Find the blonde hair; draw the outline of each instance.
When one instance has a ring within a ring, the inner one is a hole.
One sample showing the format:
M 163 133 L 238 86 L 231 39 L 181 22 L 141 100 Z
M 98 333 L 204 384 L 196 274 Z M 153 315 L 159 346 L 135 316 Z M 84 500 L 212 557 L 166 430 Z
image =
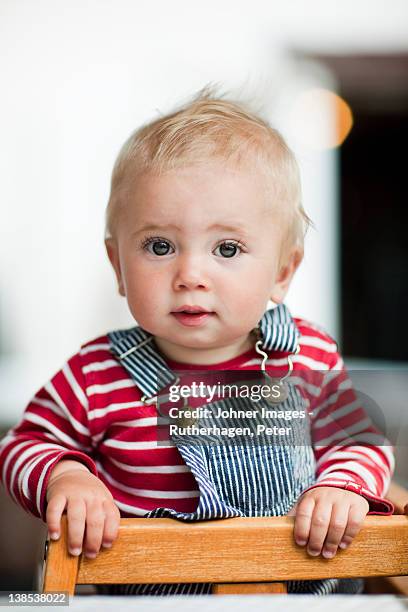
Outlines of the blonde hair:
M 255 166 L 264 172 L 273 187 L 274 202 L 283 207 L 288 218 L 285 240 L 287 247 L 297 246 L 303 253 L 304 236 L 311 222 L 302 207 L 299 169 L 294 155 L 279 132 L 243 105 L 215 95 L 211 87 L 206 87 L 188 103 L 172 113 L 161 117 L 142 126 L 131 134 L 120 150 L 112 172 L 110 196 L 106 212 L 106 238 L 114 236 L 117 217 L 119 212 L 131 195 L 132 185 L 139 175 L 147 172 L 160 173 L 188 164 L 207 162 L 214 158 L 238 165 Z

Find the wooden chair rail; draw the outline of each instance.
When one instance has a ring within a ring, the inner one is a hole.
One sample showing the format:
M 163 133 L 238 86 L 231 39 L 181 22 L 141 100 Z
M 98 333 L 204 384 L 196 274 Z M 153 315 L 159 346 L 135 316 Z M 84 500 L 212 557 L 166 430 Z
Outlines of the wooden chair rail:
M 367 516 L 360 532 L 348 550 L 339 550 L 333 559 L 310 557 L 304 548 L 296 546 L 293 537 L 294 517 L 237 518 L 188 523 L 167 519 L 122 519 L 117 540 L 110 550 L 102 550 L 94 561 L 83 556 L 73 557 L 67 552 L 67 516 L 62 517 L 61 535 L 60 540 L 48 542 L 43 591 L 67 591 L 73 595 L 76 584 L 155 583 L 199 582 L 213 583 L 213 593 L 286 593 L 286 584 L 279 581 L 362 577 L 367 578 L 373 589 L 391 586 L 395 593 L 408 594 L 408 490 L 393 481 L 386 496 L 395 505 L 394 516 Z
M 74 557 L 67 552 L 66 516 L 63 517 L 62 534 L 59 541 L 49 543 L 44 585 L 44 592 L 62 590 L 74 592 L 75 584 L 150 583 L 197 582 L 220 583 L 269 582 L 274 581 L 320 579 L 335 577 L 399 576 L 408 574 L 408 516 L 367 516 L 360 532 L 348 550 L 340 551 L 330 560 L 310 557 L 304 548 L 298 547 L 293 540 L 293 517 L 236 518 L 198 522 L 189 524 L 167 519 L 122 519 L 118 537 L 111 550 L 102 550 L 96 559 L 90 560 L 84 556 Z

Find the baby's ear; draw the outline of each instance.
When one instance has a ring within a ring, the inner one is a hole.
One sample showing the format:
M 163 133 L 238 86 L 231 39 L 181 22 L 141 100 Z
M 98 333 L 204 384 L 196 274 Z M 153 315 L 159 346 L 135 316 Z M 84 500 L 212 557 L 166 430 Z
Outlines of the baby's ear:
M 272 301 L 277 304 L 282 303 L 284 300 L 293 277 L 303 258 L 303 250 L 299 249 L 299 247 L 293 247 L 289 254 L 281 265 L 276 278 L 271 296 Z
M 116 240 L 112 238 L 106 238 L 105 241 L 105 245 L 108 256 L 113 268 L 114 269 L 118 285 L 118 291 L 121 296 L 125 296 L 125 292 L 123 283 L 121 270 L 120 265 L 120 260 L 118 246 Z

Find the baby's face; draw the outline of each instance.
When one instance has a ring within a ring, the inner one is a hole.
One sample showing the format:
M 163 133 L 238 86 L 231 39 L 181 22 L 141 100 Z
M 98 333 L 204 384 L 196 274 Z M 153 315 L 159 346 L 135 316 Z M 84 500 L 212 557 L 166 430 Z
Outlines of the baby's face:
M 285 290 L 279 276 L 278 264 L 283 233 L 283 219 L 267 199 L 264 178 L 257 174 L 213 162 L 169 171 L 160 176 L 147 174 L 138 179 L 131 198 L 118 218 L 116 238 L 107 247 L 119 281 L 120 293 L 126 296 L 131 313 L 140 326 L 154 335 L 159 347 L 167 357 L 188 363 L 212 363 L 233 357 L 253 346 L 249 334 L 265 312 L 268 300 L 282 301 Z M 209 314 L 175 314 L 179 309 L 201 308 Z

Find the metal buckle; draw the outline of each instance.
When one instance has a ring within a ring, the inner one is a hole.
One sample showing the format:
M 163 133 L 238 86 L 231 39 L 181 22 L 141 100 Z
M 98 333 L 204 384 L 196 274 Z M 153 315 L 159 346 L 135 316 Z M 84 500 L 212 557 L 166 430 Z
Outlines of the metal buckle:
M 269 397 L 265 398 L 268 404 L 275 405 L 286 401 L 289 395 L 289 389 L 285 380 L 290 377 L 293 370 L 292 356 L 298 354 L 300 350 L 299 343 L 297 346 L 295 352 L 287 356 L 288 364 L 288 371 L 283 377 L 279 378 L 271 377 L 266 371 L 265 365 L 269 355 L 261 348 L 263 344 L 262 340 L 258 340 L 255 345 L 255 351 L 263 357 L 261 365 L 261 370 L 264 374 L 271 391 Z

